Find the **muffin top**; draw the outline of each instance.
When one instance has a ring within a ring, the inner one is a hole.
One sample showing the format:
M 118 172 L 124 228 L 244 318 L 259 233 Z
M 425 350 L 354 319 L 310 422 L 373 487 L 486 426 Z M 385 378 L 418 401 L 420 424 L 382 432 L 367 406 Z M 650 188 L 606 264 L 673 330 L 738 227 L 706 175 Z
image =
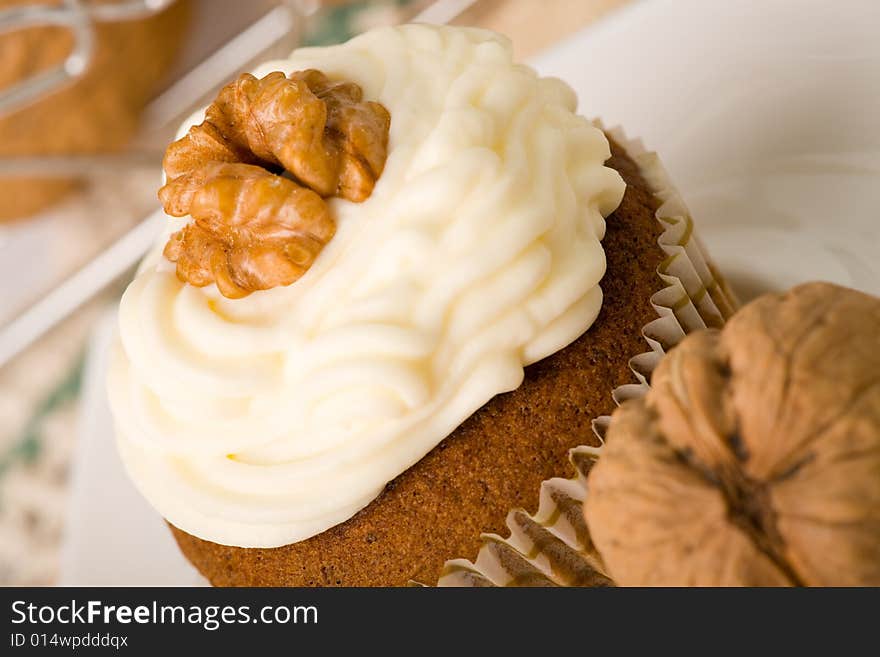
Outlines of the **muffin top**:
M 410 25 L 371 31 L 337 47 L 297 49 L 287 60 L 266 63 L 253 72 L 255 76 L 318 69 L 332 80 L 356 82 L 367 101 L 379 103 L 391 114 L 387 161 L 368 199 L 325 198 L 336 232 L 297 281 L 229 299 L 213 284 L 197 287 L 180 280 L 163 250 L 171 235 L 192 221 L 189 217 L 174 218 L 123 297 L 109 387 L 122 459 L 139 489 L 172 524 L 200 538 L 240 547 L 274 547 L 302 540 L 350 518 L 379 494 L 386 483 L 415 463 L 492 396 L 518 387 L 525 366 L 561 349 L 588 329 L 599 313 L 605 260 L 601 245 L 605 217 L 620 203 L 625 183 L 604 164 L 610 149 L 603 133 L 577 114 L 575 93 L 559 80 L 539 77 L 530 68 L 512 63 L 510 43 L 498 34 L 476 29 Z M 201 112 L 183 125 L 180 135 L 205 118 Z

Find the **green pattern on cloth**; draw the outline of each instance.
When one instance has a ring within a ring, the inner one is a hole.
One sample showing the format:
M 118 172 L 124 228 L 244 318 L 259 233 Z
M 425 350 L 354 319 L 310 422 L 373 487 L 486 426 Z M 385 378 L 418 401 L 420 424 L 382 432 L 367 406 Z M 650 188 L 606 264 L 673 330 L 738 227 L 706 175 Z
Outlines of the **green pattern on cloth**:
M 417 4 L 412 0 L 367 0 L 344 5 L 320 14 L 310 27 L 303 40 L 303 46 L 317 46 L 344 42 L 355 35 L 378 25 L 398 23 L 406 19 L 406 12 L 409 5 Z
M 84 357 L 80 356 L 76 363 L 68 373 L 35 409 L 32 416 L 20 434 L 6 450 L 0 454 L 0 478 L 18 462 L 31 463 L 37 459 L 40 454 L 43 439 L 42 430 L 46 419 L 58 410 L 66 402 L 78 398 L 81 387 L 84 361 Z

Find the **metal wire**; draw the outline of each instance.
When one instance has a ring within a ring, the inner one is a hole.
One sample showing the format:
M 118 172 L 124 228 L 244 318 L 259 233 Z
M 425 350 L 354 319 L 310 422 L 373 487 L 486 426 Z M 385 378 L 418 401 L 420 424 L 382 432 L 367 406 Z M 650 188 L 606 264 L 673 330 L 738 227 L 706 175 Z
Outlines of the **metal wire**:
M 94 4 L 80 0 L 64 0 L 60 5 L 24 5 L 0 10 L 0 34 L 35 27 L 55 26 L 68 29 L 72 33 L 74 44 L 72 50 L 62 63 L 55 67 L 38 73 L 7 88 L 0 93 L 0 116 L 19 109 L 72 82 L 87 70 L 94 54 L 94 22 L 115 22 L 141 19 L 161 11 L 175 0 L 129 0 L 108 4 Z
M 67 58 L 59 65 L 53 68 L 39 73 L 15 84 L 0 93 L 0 115 L 16 110 L 69 83 L 78 77 L 87 69 L 93 55 L 94 47 L 94 31 L 89 17 L 78 0 L 64 0 L 63 4 L 54 6 L 36 5 L 25 5 L 0 11 L 0 33 L 4 33 L 39 26 L 54 26 L 66 28 L 72 32 L 74 39 L 74 46 Z
M 0 367 L 115 279 L 134 265 L 142 256 L 153 242 L 166 217 L 161 210 L 157 210 L 109 247 L 83 268 L 65 279 L 64 283 L 43 297 L 5 326 L 0 327 Z M 249 59 L 245 51 L 253 49 L 248 56 L 253 57 L 268 47 L 283 31 L 279 26 L 280 15 L 277 7 L 208 59 L 225 60 L 234 55 L 233 61 L 237 63 Z M 476 0 L 436 0 L 427 10 L 416 17 L 416 21 L 446 22 L 472 4 Z M 190 111 L 193 107 L 186 107 L 183 96 L 175 92 L 166 97 L 167 112 L 157 112 L 166 120 L 172 115 Z M 287 5 L 293 14 L 303 15 L 303 9 L 309 10 L 310 0 L 281 0 L 281 5 Z M 220 73 L 224 68 L 211 62 L 200 74 Z M 70 164 L 59 161 L 59 166 Z M 284 29 L 292 29 L 288 23 Z M 188 77 L 183 86 L 190 83 Z
M 115 22 L 142 19 L 163 10 L 172 4 L 174 0 L 125 0 L 120 2 L 105 4 L 97 4 L 85 3 L 84 8 L 93 20 L 103 22 Z

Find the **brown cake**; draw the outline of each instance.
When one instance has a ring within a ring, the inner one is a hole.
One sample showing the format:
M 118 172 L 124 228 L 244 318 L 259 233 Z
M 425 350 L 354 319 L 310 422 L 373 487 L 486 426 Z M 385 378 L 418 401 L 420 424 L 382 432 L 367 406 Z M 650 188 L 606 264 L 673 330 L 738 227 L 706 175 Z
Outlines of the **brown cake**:
M 665 255 L 657 243 L 661 228 L 655 217 L 656 202 L 632 159 L 612 141 L 612 157 L 607 164 L 621 173 L 627 185 L 622 203 L 607 220 L 607 230 L 603 243 L 607 256 L 607 270 L 602 282 L 604 297 L 601 314 L 591 329 L 566 348 L 526 368 L 526 377 L 520 388 L 493 398 L 415 465 L 388 484 L 380 497 L 347 521 L 304 541 L 274 549 L 249 549 L 226 546 L 202 540 L 170 526 L 186 557 L 216 586 L 401 586 L 411 581 L 435 582 L 445 561 L 453 557 L 476 557 L 481 532 L 501 532 L 507 512 L 513 507 L 536 508 L 541 481 L 570 473 L 568 450 L 581 444 L 598 444 L 590 424 L 593 418 L 613 411 L 612 389 L 634 380 L 627 360 L 647 348 L 640 329 L 658 316 L 648 300 L 664 286 L 656 272 Z
M 563 83 L 512 63 L 509 42 L 488 31 L 424 26 L 404 26 L 371 32 L 337 47 L 302 50 L 232 81 L 165 153 L 166 183 L 158 193 L 171 223 L 121 301 L 120 344 L 111 367 L 109 387 L 122 459 L 137 486 L 168 521 L 184 554 L 214 585 L 387 586 L 436 581 L 447 559 L 476 556 L 482 532 L 500 532 L 511 507 L 536 508 L 541 481 L 569 474 L 568 450 L 598 443 L 590 423 L 613 409 L 612 390 L 636 381 L 629 360 L 648 350 L 643 328 L 659 343 L 683 329 L 675 319 L 716 295 L 714 274 L 705 262 L 690 263 L 691 222 L 686 216 L 667 220 L 680 228 L 675 238 L 656 214 L 668 188 L 644 153 L 606 134 L 575 112 L 575 94 Z M 674 331 L 657 331 L 658 302 L 665 307 Z
M 85 74 L 66 87 L 0 118 L 0 157 L 76 155 L 118 151 L 130 140 L 136 130 L 140 111 L 159 89 L 182 44 L 189 13 L 189 0 L 178 0 L 156 15 L 136 20 L 95 24 L 95 49 L 92 62 Z M 57 27 L 40 26 L 0 35 L 0 90 L 62 63 L 73 45 L 70 31 Z M 38 178 L 31 175 L 0 178 L 0 192 L 5 200 L 0 209 L 0 221 L 26 217 L 57 201 L 77 185 L 77 181 L 69 178 Z M 34 0 L 0 0 L 0 10 L 26 4 L 35 4 Z M 41 4 L 56 4 L 48 0 L 41 0 Z

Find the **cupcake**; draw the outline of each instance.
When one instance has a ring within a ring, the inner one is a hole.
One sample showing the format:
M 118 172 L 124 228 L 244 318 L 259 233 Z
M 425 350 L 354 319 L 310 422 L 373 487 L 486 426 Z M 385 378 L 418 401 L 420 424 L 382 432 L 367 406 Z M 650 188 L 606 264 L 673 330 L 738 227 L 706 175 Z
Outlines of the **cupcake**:
M 705 263 L 670 254 L 657 242 L 666 229 L 655 215 L 664 199 L 638 153 L 576 113 L 576 97 L 568 85 L 512 62 L 510 43 L 495 33 L 475 29 L 410 25 L 368 32 L 340 46 L 296 50 L 288 60 L 269 62 L 228 85 L 209 108 L 186 123 L 165 156 L 166 185 L 159 191 L 170 222 L 123 297 L 109 389 L 122 459 L 136 486 L 166 519 L 183 553 L 213 585 L 390 586 L 437 579 L 446 559 L 477 556 L 481 532 L 499 532 L 511 507 L 535 508 L 541 481 L 568 473 L 568 449 L 596 442 L 590 419 L 613 410 L 612 390 L 635 382 L 629 359 L 645 351 L 644 327 L 658 325 L 658 293 L 665 307 L 654 344 L 670 338 L 668 317 L 702 316 L 719 326 L 730 309 L 728 294 Z M 657 276 L 685 261 L 697 277 Z

